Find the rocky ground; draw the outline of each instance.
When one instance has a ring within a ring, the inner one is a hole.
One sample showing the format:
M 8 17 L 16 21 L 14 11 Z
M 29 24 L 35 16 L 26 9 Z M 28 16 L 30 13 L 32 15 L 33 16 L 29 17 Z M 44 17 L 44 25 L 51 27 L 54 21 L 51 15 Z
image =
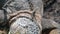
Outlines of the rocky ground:
M 44 13 L 43 17 L 49 19 L 51 19 L 59 23 L 60 23 L 60 0 L 43 0 L 44 4 Z

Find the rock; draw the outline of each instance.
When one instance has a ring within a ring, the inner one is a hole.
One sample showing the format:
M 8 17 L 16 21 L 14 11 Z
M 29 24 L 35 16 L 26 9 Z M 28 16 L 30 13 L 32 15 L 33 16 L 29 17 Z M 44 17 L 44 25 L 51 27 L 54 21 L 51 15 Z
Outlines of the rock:
M 57 3 L 60 3 L 60 0 L 57 0 Z
M 1 10 L 4 4 L 5 4 L 7 0 L 0 0 L 0 8 Z
M 60 29 L 54 29 L 52 30 L 51 30 L 49 34 L 60 34 Z
M 0 34 L 6 34 L 8 33 L 4 30 L 0 30 Z
M 41 22 L 43 30 L 44 29 L 48 28 L 46 29 L 51 28 L 57 27 L 55 28 L 60 28 L 60 25 L 54 21 L 50 19 L 48 19 L 42 18 L 42 22 Z
M 49 19 L 51 19 L 58 23 L 60 23 L 60 0 L 43 0 L 44 6 L 44 12 L 43 17 Z
M 42 23 L 41 21 L 42 29 L 42 34 L 49 34 L 50 31 L 56 29 L 60 29 L 60 25 L 53 20 L 49 19 L 42 18 Z
M 3 10 L 0 10 L 0 22 L 1 24 L 4 20 L 4 14 Z

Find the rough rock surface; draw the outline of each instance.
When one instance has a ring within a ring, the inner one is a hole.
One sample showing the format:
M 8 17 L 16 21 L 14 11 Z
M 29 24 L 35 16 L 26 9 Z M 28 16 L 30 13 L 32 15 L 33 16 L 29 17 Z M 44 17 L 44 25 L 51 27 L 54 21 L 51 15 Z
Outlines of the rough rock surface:
M 0 34 L 7 34 L 7 32 L 5 30 L 1 31 L 3 30 L 0 30 Z
M 55 32 L 55 30 L 54 32 L 50 33 L 50 31 L 54 30 L 54 29 L 59 29 L 60 32 L 60 25 L 60 24 L 56 23 L 54 20 L 50 19 L 48 19 L 42 18 L 42 23 L 41 21 L 42 27 L 42 34 L 52 34 Z M 57 34 L 59 33 L 57 32 L 58 30 L 56 31 L 57 33 Z
M 2 10 L 0 10 L 0 22 L 1 24 L 4 20 L 4 11 Z
M 46 18 L 46 19 L 44 19 L 44 23 L 45 21 L 48 22 L 45 26 L 43 24 L 44 28 L 48 27 L 48 24 L 51 25 L 49 27 L 52 26 L 52 23 L 50 23 L 52 21 L 52 22 L 55 21 L 55 23 L 60 23 L 60 1 L 59 0 L 43 0 L 44 3 L 44 13 L 43 13 L 43 18 Z M 48 22 L 49 20 L 46 21 L 46 19 L 51 19 L 51 21 L 50 22 Z M 44 32 L 47 31 L 46 33 L 43 33 L 45 34 L 48 32 L 47 30 L 49 30 L 49 29 L 45 29 L 45 31 Z M 60 25 L 58 27 L 60 29 L 59 27 L 60 27 Z M 51 29 L 54 29 L 54 28 L 51 28 Z M 50 24 L 49 24 L 50 23 Z M 52 33 L 51 34 L 52 34 Z
M 49 19 L 42 18 L 42 23 L 41 21 L 42 27 L 43 29 L 54 28 L 54 27 L 59 28 L 60 28 L 60 25 L 53 20 Z
M 60 29 L 54 29 L 48 34 L 60 34 Z
M 51 19 L 58 23 L 60 23 L 60 1 L 58 0 L 43 0 L 44 4 L 44 16 L 42 17 L 49 19 Z

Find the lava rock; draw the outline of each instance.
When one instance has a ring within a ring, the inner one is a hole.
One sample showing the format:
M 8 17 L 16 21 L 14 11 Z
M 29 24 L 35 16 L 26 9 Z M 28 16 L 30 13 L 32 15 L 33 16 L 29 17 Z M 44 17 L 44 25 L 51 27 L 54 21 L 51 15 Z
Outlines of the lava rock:
M 60 34 L 60 29 L 54 29 L 52 30 L 51 30 L 49 34 Z
M 0 22 L 1 24 L 4 20 L 4 11 L 2 10 L 0 10 Z
M 42 23 L 41 21 L 42 27 L 42 29 L 54 28 L 55 27 L 56 28 L 60 28 L 60 25 L 54 21 L 50 19 L 48 19 L 42 18 Z

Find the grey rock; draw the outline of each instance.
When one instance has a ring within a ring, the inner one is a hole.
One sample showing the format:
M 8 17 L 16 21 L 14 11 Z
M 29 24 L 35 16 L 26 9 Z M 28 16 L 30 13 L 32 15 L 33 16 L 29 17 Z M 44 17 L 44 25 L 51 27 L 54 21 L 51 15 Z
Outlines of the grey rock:
M 41 22 L 42 25 L 43 30 L 44 29 L 48 28 L 46 29 L 50 28 L 54 28 L 55 27 L 60 29 L 60 25 L 53 20 L 49 19 L 42 18 L 42 24 Z
M 7 0 L 0 0 L 0 8 L 1 10 L 4 4 L 5 4 Z
M 3 10 L 0 10 L 0 22 L 1 24 L 4 20 L 4 14 Z
M 51 19 L 57 22 L 58 23 L 60 23 L 60 0 L 43 0 L 44 4 L 44 16 L 42 17 L 49 19 Z
M 59 2 L 60 4 L 60 0 L 56 0 L 58 4 Z

